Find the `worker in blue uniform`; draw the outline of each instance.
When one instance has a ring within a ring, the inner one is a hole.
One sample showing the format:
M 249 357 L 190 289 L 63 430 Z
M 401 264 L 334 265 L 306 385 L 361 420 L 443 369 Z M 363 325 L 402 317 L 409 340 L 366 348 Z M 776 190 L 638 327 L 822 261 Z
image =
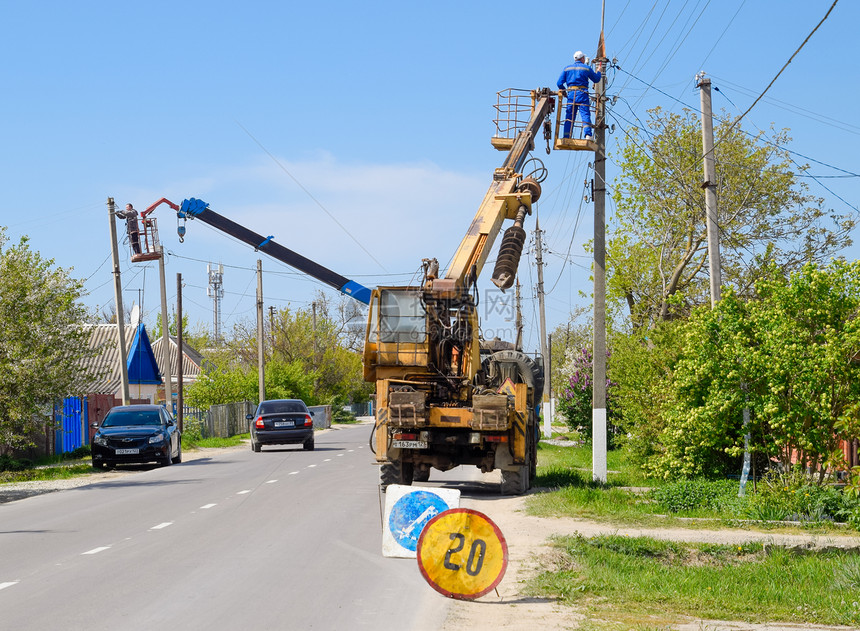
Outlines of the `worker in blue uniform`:
M 571 127 L 575 119 L 576 109 L 580 114 L 584 128 L 584 136 L 589 139 L 592 137 L 592 128 L 590 112 L 589 85 L 589 80 L 596 83 L 600 81 L 602 77 L 601 72 L 595 71 L 585 63 L 585 54 L 581 51 L 576 51 L 574 55 L 574 62 L 563 69 L 557 83 L 559 90 L 566 90 L 567 100 L 566 116 L 564 124 L 563 138 L 571 138 Z

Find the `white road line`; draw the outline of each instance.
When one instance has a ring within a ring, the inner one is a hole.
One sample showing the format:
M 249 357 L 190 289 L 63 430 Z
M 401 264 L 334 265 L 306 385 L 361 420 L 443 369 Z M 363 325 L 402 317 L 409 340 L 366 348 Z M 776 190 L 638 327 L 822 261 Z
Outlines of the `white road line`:
M 294 472 L 290 472 L 289 475 L 295 475 L 299 473 L 299 471 L 292 471 Z
M 10 587 L 19 583 L 21 581 L 12 581 L 10 582 L 6 582 L 0 583 L 0 590 Z
M 338 457 L 342 457 L 344 454 L 342 453 L 337 454 Z
M 150 528 L 149 530 L 157 530 L 162 529 L 168 527 L 174 523 L 175 522 L 164 522 Z
M 250 490 L 242 490 L 237 493 L 237 495 L 246 494 L 250 493 L 252 491 Z
M 349 453 L 354 452 L 354 451 L 353 449 L 349 449 L 348 452 Z
M 311 464 L 306 468 L 313 468 L 317 466 L 316 464 Z
M 213 507 L 217 505 L 216 503 L 209 503 L 211 504 L 207 504 L 200 507 L 200 509 L 208 509 Z
M 84 555 L 91 555 L 99 553 L 106 550 L 110 549 L 110 546 L 101 546 L 103 547 L 98 547 L 83 553 L 81 554 Z
M 267 480 L 266 484 L 272 484 L 278 482 L 278 480 L 277 479 Z
M 326 459 L 322 462 L 327 462 L 331 461 L 331 458 L 327 458 L 329 459 Z

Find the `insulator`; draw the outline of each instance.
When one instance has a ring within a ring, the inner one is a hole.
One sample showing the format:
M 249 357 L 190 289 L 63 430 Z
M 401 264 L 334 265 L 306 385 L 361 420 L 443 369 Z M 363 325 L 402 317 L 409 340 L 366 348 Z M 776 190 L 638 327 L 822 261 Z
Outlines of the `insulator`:
M 493 283 L 502 290 L 509 288 L 513 285 L 517 272 L 519 262 L 526 238 L 526 233 L 524 229 L 515 225 L 506 230 L 502 241 L 492 277 Z

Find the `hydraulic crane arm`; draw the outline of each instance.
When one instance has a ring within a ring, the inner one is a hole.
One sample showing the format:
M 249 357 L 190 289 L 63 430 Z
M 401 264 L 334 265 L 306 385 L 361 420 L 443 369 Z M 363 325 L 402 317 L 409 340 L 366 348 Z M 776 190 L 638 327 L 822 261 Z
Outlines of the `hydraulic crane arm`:
M 307 258 L 275 242 L 272 236 L 264 237 L 211 210 L 208 203 L 198 199 L 185 199 L 179 207 L 166 200 L 158 201 L 167 203 L 176 211 L 179 219 L 197 219 L 267 254 L 273 258 L 302 272 L 365 304 L 370 304 L 371 290 L 356 282 L 346 278 Z M 184 236 L 184 226 L 179 226 L 180 237 Z
M 540 186 L 532 180 L 520 183 L 521 171 L 530 151 L 534 148 L 534 140 L 555 106 L 554 96 L 549 89 L 544 88 L 533 92 L 534 107 L 529 121 L 516 138 L 503 165 L 495 171 L 494 180 L 481 204 L 444 277 L 460 286 L 464 285 L 470 275 L 479 276 L 505 219 L 516 219 L 515 227 L 521 232 L 524 215 L 531 212 L 531 204 L 540 194 Z M 502 246 L 507 263 L 501 271 L 498 264 L 492 280 L 503 289 L 512 284 L 523 243 L 510 243 L 518 239 L 508 239 L 507 234 Z

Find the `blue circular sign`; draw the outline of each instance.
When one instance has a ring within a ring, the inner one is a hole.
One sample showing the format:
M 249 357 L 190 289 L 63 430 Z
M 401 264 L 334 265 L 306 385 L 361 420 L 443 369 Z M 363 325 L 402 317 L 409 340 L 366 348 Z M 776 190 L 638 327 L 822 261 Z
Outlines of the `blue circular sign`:
M 437 494 L 425 491 L 414 491 L 408 493 L 399 499 L 392 508 L 389 517 L 389 529 L 396 542 L 407 550 L 416 551 L 419 538 L 424 527 L 432 518 L 449 509 L 448 504 Z

